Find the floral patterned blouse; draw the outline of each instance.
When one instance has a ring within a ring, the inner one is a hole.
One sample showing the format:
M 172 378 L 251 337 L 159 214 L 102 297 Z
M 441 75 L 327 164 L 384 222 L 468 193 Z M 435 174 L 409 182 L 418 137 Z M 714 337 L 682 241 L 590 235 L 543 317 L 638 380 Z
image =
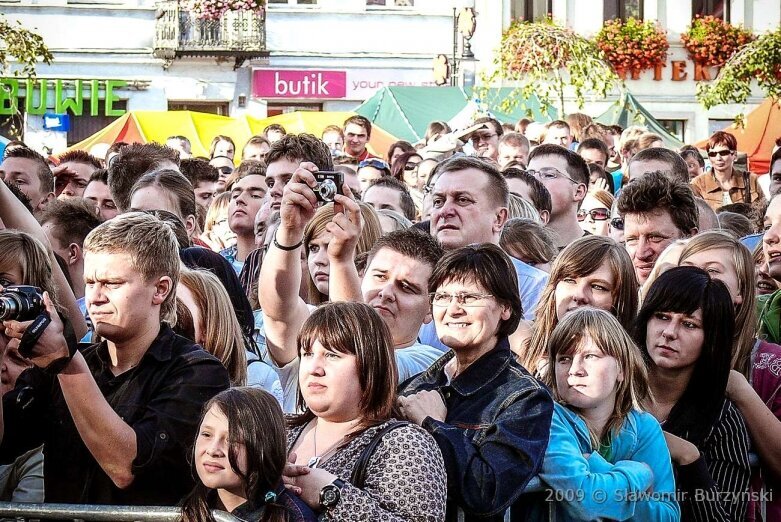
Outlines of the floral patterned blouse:
M 446 473 L 440 449 L 432 437 L 420 427 L 411 425 L 396 428 L 384 435 L 368 462 L 365 483 L 361 490 L 350 483 L 353 466 L 376 432 L 385 427 L 386 423 L 368 429 L 337 451 L 319 467 L 339 477 L 345 484 L 341 491 L 341 499 L 337 506 L 322 513 L 320 520 L 351 522 L 361 520 L 376 522 L 399 522 L 404 521 L 427 522 L 439 522 L 444 520 L 446 500 Z M 288 429 L 288 452 L 303 431 L 304 426 Z

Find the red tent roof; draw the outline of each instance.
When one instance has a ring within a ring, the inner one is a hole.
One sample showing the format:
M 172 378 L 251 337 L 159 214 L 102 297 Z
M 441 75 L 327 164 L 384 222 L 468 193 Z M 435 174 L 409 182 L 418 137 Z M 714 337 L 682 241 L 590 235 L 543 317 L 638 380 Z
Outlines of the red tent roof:
M 738 128 L 733 124 L 723 130 L 737 138 L 738 150 L 748 155 L 749 169 L 753 172 L 761 174 L 769 172 L 771 153 L 776 139 L 781 137 L 781 100 L 774 101 L 769 97 L 758 107 L 746 116 L 744 128 Z M 699 148 L 707 148 L 707 139 L 695 144 Z

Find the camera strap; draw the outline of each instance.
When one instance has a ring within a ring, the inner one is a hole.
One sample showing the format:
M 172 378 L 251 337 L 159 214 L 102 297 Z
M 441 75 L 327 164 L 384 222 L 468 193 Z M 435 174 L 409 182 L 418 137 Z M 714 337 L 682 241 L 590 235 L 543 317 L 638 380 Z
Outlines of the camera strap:
M 51 319 L 48 313 L 44 312 L 39 315 L 33 321 L 26 329 L 20 340 L 20 344 L 18 350 L 23 357 L 28 358 L 32 355 L 32 350 L 51 322 Z

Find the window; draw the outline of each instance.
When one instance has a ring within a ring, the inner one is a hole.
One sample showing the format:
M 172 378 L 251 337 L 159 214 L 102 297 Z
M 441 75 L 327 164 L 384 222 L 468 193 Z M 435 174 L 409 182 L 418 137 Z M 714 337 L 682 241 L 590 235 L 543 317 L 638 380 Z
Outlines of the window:
M 728 22 L 730 21 L 730 8 L 731 0 L 692 0 L 692 18 L 698 15 L 701 16 L 711 15 L 723 19 Z
M 67 132 L 67 145 L 71 146 L 91 136 L 119 118 L 118 116 L 104 116 L 106 115 L 91 116 L 86 110 L 84 114 L 80 116 L 70 115 L 70 126 Z M 115 110 L 127 111 L 127 100 L 117 100 L 112 104 Z
M 717 131 L 723 131 L 727 127 L 734 123 L 734 119 L 710 119 L 708 125 L 708 134 L 709 136 L 713 134 Z
M 399 7 L 414 7 L 414 0 L 366 0 L 366 6 L 376 6 Z
M 684 138 L 685 134 L 687 120 L 683 120 L 671 119 L 667 120 L 663 119 L 659 119 L 658 122 L 664 127 L 667 132 L 676 137 L 679 141 L 685 142 Z
M 641 20 L 643 19 L 643 0 L 604 0 L 604 14 L 603 18 L 605 21 L 615 19 L 626 20 L 631 17 Z
M 543 19 L 552 13 L 552 0 L 513 0 L 511 4 L 511 17 L 514 19 L 521 19 L 533 21 L 538 21 Z
M 229 102 L 186 102 L 168 101 L 168 111 L 185 110 L 227 116 L 229 115 Z
M 292 104 L 278 103 L 273 103 L 269 102 L 267 106 L 267 116 L 269 117 L 299 111 L 314 111 L 319 112 L 323 110 L 323 105 L 316 103 L 296 103 Z
M 317 0 L 268 0 L 268 5 L 317 5 Z

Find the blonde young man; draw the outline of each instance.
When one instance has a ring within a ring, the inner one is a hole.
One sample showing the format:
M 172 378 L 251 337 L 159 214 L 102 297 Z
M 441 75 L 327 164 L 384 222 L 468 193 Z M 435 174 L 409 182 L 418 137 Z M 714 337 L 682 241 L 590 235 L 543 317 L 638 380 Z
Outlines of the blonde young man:
M 147 214 L 132 212 L 117 217 L 97 227 L 85 238 L 84 278 L 86 285 L 86 304 L 96 332 L 104 341 L 79 350 L 48 297 L 43 298 L 51 321 L 31 347 L 30 362 L 35 366 L 21 374 L 14 389 L 3 397 L 4 436 L 0 448 L 0 458 L 7 460 L 43 443 L 45 460 L 45 502 L 112 504 L 173 505 L 193 486 L 188 458 L 203 403 L 229 386 L 227 370 L 213 357 L 191 341 L 175 334 L 166 321 L 175 318 L 175 292 L 180 268 L 176 238 L 167 224 Z M 4 321 L 4 334 L 17 344 L 32 322 Z

